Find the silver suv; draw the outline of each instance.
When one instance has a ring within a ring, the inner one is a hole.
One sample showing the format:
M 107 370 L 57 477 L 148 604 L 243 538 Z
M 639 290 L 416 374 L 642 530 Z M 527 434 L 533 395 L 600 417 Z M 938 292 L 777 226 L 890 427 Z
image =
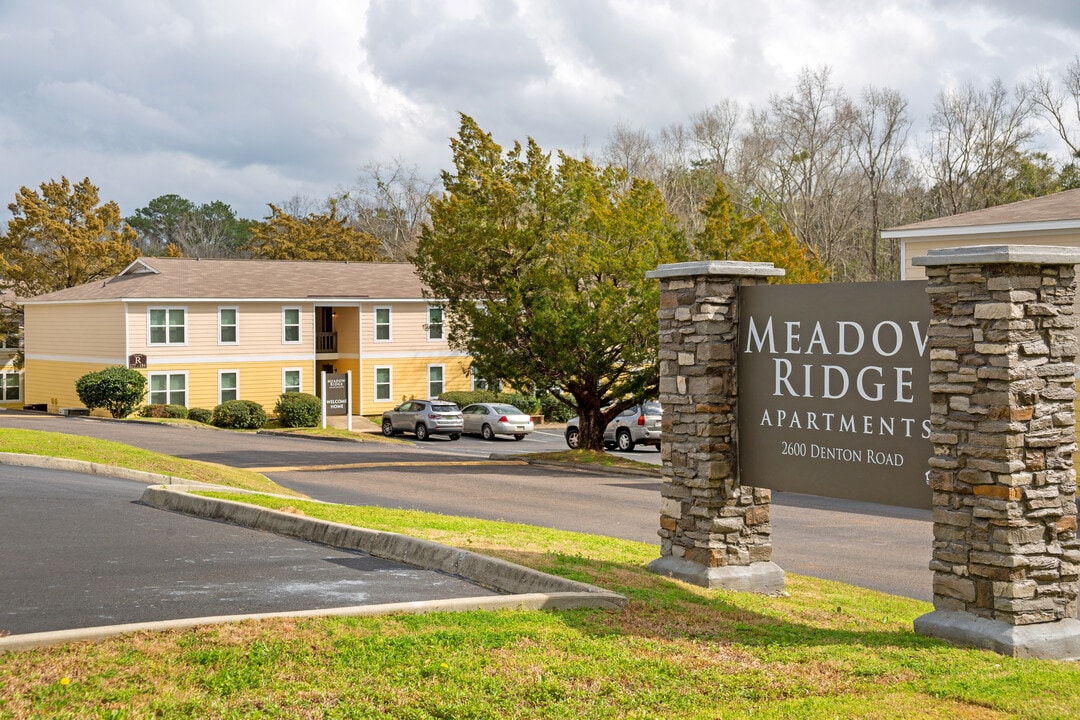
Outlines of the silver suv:
M 626 409 L 610 422 L 605 429 L 604 438 L 605 447 L 626 452 L 633 451 L 637 445 L 648 445 L 660 450 L 662 407 L 658 401 L 647 401 L 640 405 L 636 405 Z M 569 419 L 566 428 L 565 437 L 568 448 L 577 449 L 580 445 L 579 417 Z
M 463 429 L 463 417 L 457 405 L 450 402 L 435 400 L 410 400 L 389 411 L 384 412 L 382 418 L 382 433 L 386 436 L 390 437 L 400 432 L 413 432 L 419 441 L 427 440 L 431 435 L 438 434 L 448 435 L 451 440 L 459 440 Z

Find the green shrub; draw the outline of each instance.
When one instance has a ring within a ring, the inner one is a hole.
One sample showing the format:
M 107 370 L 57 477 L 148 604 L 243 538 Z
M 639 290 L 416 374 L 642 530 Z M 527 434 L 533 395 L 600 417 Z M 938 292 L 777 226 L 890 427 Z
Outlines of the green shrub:
M 527 414 L 534 415 L 540 413 L 541 405 L 538 399 L 532 396 L 519 393 L 499 393 L 496 398 L 495 402 L 503 403 L 513 405 Z
M 453 402 L 462 408 L 475 403 L 500 403 L 513 405 L 527 414 L 536 414 L 540 412 L 541 406 L 539 401 L 534 397 L 520 393 L 499 393 L 489 390 L 474 390 L 472 391 L 449 391 L 439 395 L 439 399 L 449 402 Z
M 440 394 L 439 399 L 457 404 L 461 408 L 474 403 L 485 402 L 495 402 L 497 397 L 497 393 L 487 390 L 476 390 L 472 391 L 451 391 Z
M 577 414 L 576 408 L 571 407 L 558 400 L 555 396 L 547 392 L 542 392 L 538 398 L 541 408 L 541 412 L 544 416 L 546 420 L 553 422 L 566 422 Z
M 194 421 L 206 424 L 210 424 L 213 414 L 212 410 L 204 408 L 190 408 L 188 411 L 188 419 Z
M 320 424 L 322 416 L 322 408 L 320 398 L 307 393 L 294 393 L 283 393 L 279 398 L 275 406 L 274 413 L 282 425 L 286 427 L 315 427 Z
M 157 404 L 143 406 L 139 411 L 138 414 L 143 417 L 181 419 L 185 419 L 189 417 L 189 411 L 185 406 L 176 404 L 169 404 L 167 405 Z
M 266 423 L 266 414 L 261 405 L 253 401 L 243 400 L 231 400 L 220 404 L 214 408 L 211 421 L 214 426 L 225 428 L 240 429 L 259 429 Z
M 122 418 L 128 416 L 138 407 L 145 397 L 146 378 L 138 371 L 122 366 L 115 366 L 81 376 L 75 383 L 75 388 L 81 402 L 89 409 L 104 408 L 115 418 Z

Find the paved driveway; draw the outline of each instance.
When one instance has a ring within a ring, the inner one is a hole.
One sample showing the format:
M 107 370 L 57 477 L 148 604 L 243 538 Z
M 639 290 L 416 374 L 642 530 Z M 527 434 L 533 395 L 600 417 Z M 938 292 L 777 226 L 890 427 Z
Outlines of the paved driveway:
M 145 484 L 100 476 L 0 465 L 0 634 L 17 634 L 194 617 L 290 611 L 492 595 L 491 591 L 461 579 L 389 561 L 226 524 L 165 512 L 137 503 Z
M 274 481 L 315 498 L 332 502 L 427 510 L 456 515 L 517 522 L 642 541 L 658 546 L 659 479 L 484 463 L 470 453 L 454 452 L 455 443 L 396 444 L 331 442 L 290 437 L 242 435 L 215 430 L 0 412 L 0 427 L 25 427 L 101 437 L 174 455 L 263 470 Z M 931 574 L 928 568 L 933 537 L 929 511 L 925 511 L 775 492 L 772 513 L 774 560 L 788 572 L 825 578 L 924 600 L 931 599 Z M 499 449 L 516 443 L 499 443 Z

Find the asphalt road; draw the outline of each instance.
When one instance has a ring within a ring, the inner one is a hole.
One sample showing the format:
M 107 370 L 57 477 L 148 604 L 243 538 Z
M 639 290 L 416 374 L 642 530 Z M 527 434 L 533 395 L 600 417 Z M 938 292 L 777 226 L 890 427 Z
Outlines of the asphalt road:
M 659 479 L 478 462 L 491 453 L 563 446 L 561 435 L 494 442 L 437 439 L 427 443 L 342 443 L 291 437 L 240 435 L 215 430 L 0 412 L 0 427 L 25 427 L 110 439 L 169 454 L 259 470 L 282 485 L 324 501 L 427 510 L 449 514 L 517 522 L 641 541 L 658 545 Z M 772 513 L 774 560 L 788 572 L 825 578 L 924 600 L 931 599 L 931 574 L 928 568 L 933 537 L 929 511 L 925 511 L 775 492 Z M 644 451 L 633 454 L 637 459 L 659 459 L 659 453 Z
M 101 476 L 0 465 L 0 634 L 17 634 L 195 617 L 304 610 L 495 594 L 465 580 L 353 552 L 345 551 L 227 524 L 165 512 L 137 503 L 145 484 Z

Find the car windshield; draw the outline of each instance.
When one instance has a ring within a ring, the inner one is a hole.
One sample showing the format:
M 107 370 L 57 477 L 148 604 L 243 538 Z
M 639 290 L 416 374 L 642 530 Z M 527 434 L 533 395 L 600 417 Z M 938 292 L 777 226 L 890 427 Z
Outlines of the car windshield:
M 643 409 L 645 414 L 662 414 L 662 407 L 660 403 L 656 401 L 648 401 L 643 404 Z
M 452 404 L 433 404 L 431 408 L 433 412 L 442 413 L 448 413 L 457 412 L 458 410 L 457 406 Z
M 494 413 L 502 415 L 523 415 L 524 413 L 516 407 L 508 405 L 493 405 L 492 409 Z

